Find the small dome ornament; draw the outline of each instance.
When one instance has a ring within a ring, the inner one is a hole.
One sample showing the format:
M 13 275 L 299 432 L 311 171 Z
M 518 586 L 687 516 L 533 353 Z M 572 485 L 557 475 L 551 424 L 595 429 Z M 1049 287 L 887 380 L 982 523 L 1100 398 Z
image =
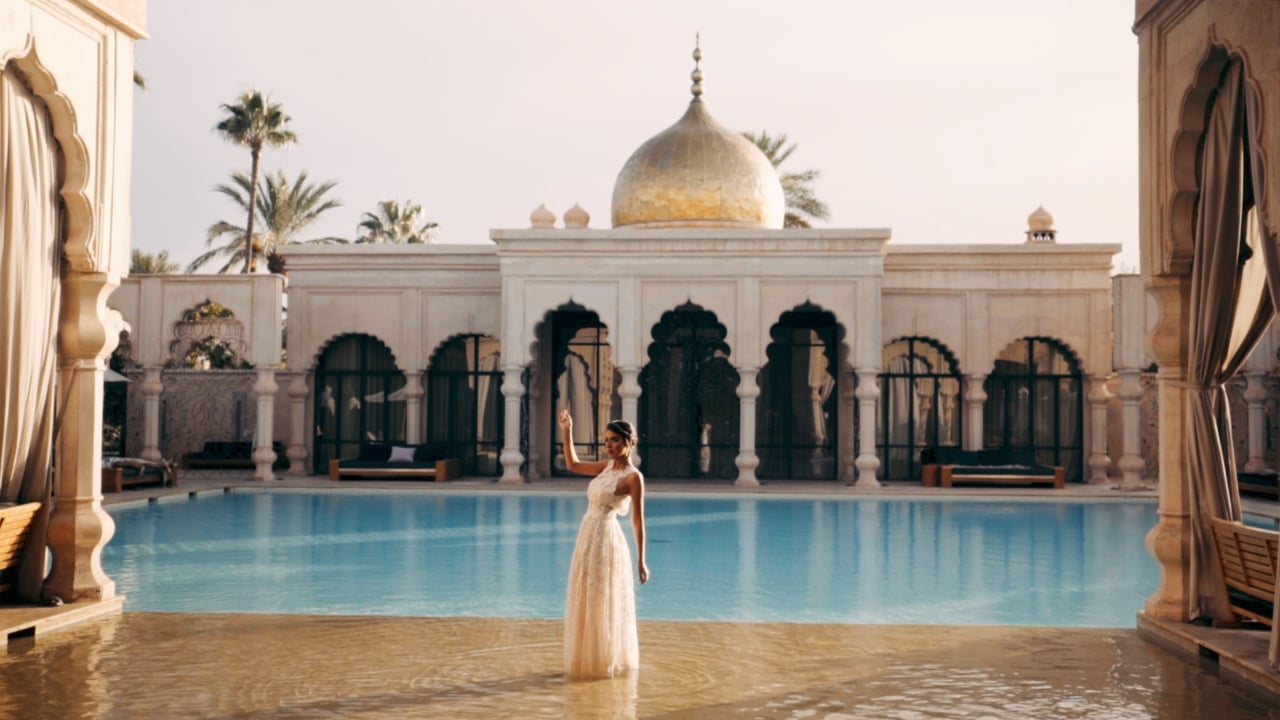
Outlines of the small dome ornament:
M 565 228 L 578 229 L 583 229 L 587 228 L 590 220 L 590 214 L 578 204 L 576 202 L 564 215 L 564 224 Z
M 1040 206 L 1028 216 L 1027 244 L 1039 243 L 1055 243 L 1057 231 L 1053 228 L 1054 218 L 1043 206 Z
M 545 204 L 540 205 L 531 212 L 530 216 L 530 224 L 531 228 L 554 228 L 557 216 Z

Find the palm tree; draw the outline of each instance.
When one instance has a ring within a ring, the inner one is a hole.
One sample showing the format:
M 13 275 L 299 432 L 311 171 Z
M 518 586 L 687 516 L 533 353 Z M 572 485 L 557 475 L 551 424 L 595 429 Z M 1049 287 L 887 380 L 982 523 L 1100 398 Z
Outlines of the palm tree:
M 136 249 L 132 249 L 130 275 L 145 274 L 164 274 L 180 272 L 181 267 L 178 263 L 170 261 L 168 250 L 163 250 L 154 255 Z
M 280 104 L 271 102 L 259 92 L 251 89 L 243 92 L 236 104 L 224 104 L 220 106 L 228 114 L 214 126 L 216 131 L 229 141 L 249 148 L 251 152 L 251 170 L 249 178 L 249 196 L 247 204 L 248 219 L 244 236 L 246 247 L 244 254 L 245 263 L 243 272 L 250 273 L 253 253 L 249 247 L 254 237 L 255 213 L 257 208 L 256 193 L 258 188 L 260 156 L 264 147 L 281 148 L 296 142 L 296 136 L 287 126 L 291 118 L 282 111 Z
M 337 183 L 331 180 L 316 185 L 308 182 L 307 173 L 303 170 L 292 184 L 282 172 L 268 173 L 255 193 L 249 178 L 242 173 L 233 173 L 231 185 L 219 185 L 214 189 L 226 196 L 243 209 L 247 211 L 251 197 L 256 199 L 257 211 L 262 217 L 264 230 L 249 242 L 247 229 L 226 221 L 220 221 L 208 227 L 206 243 L 211 249 L 188 264 L 187 272 L 193 272 L 216 257 L 227 257 L 227 262 L 218 270 L 225 273 L 242 260 L 254 272 L 259 259 L 266 257 L 273 270 L 279 269 L 278 258 L 271 260 L 279 246 L 289 244 L 321 244 L 346 243 L 344 238 L 324 237 L 302 240 L 300 235 L 325 212 L 339 206 L 340 200 L 324 197 Z M 221 240 L 223 245 L 214 247 Z
M 811 185 L 822 173 L 818 170 L 811 169 L 798 172 L 779 172 L 779 178 L 783 188 L 787 210 L 785 214 L 784 227 L 791 228 L 811 228 L 810 220 L 827 220 L 830 215 L 829 207 L 816 197 Z M 767 131 L 762 131 L 759 135 L 749 132 L 742 132 L 743 136 L 756 145 L 765 155 L 776 169 L 795 151 L 797 144 L 792 142 L 788 147 L 786 133 L 771 137 Z
M 362 231 L 355 242 L 360 243 L 398 243 L 419 244 L 429 242 L 438 226 L 436 222 L 428 221 L 414 229 L 422 212 L 422 206 L 407 200 L 402 208 L 398 202 L 393 200 L 385 200 L 378 203 L 378 211 L 374 213 L 365 212 L 357 228 Z

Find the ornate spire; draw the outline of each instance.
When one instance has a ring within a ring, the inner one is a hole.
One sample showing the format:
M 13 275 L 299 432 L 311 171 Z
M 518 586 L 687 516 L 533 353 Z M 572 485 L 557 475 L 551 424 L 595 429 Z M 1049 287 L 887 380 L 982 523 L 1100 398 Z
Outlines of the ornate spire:
M 693 82 L 691 89 L 694 101 L 699 101 L 703 91 L 702 84 L 703 76 L 699 66 L 702 55 L 700 47 L 700 33 L 695 34 L 695 49 L 691 55 L 695 61 L 695 67 L 691 75 Z

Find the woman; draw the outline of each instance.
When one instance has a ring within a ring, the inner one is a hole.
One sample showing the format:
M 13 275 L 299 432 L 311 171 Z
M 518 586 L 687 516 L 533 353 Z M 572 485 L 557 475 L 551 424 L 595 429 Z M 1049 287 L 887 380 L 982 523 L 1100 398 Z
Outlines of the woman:
M 595 476 L 588 485 L 588 509 L 583 518 L 571 563 L 566 605 L 565 636 L 565 671 L 569 678 L 609 677 L 639 668 L 634 588 L 630 565 L 630 553 L 622 530 L 615 518 L 632 510 L 632 525 L 637 553 L 637 570 L 640 583 L 646 583 L 650 575 L 645 562 L 645 532 L 643 514 L 644 477 L 630 461 L 636 438 L 634 426 L 624 420 L 608 423 L 605 434 L 606 461 L 583 462 L 577 457 L 572 434 L 572 418 L 567 410 L 562 410 L 559 417 L 567 469 L 576 473 Z

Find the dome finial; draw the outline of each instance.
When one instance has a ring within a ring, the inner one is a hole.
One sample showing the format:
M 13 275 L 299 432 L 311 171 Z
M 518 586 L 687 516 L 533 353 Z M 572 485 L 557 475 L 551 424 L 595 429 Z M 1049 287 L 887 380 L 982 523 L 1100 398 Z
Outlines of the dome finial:
M 703 91 L 702 86 L 702 82 L 703 76 L 699 66 L 702 55 L 700 47 L 700 33 L 695 33 L 695 49 L 691 55 L 695 61 L 695 68 L 691 74 L 693 82 L 691 89 L 692 94 L 695 101 L 700 100 Z

